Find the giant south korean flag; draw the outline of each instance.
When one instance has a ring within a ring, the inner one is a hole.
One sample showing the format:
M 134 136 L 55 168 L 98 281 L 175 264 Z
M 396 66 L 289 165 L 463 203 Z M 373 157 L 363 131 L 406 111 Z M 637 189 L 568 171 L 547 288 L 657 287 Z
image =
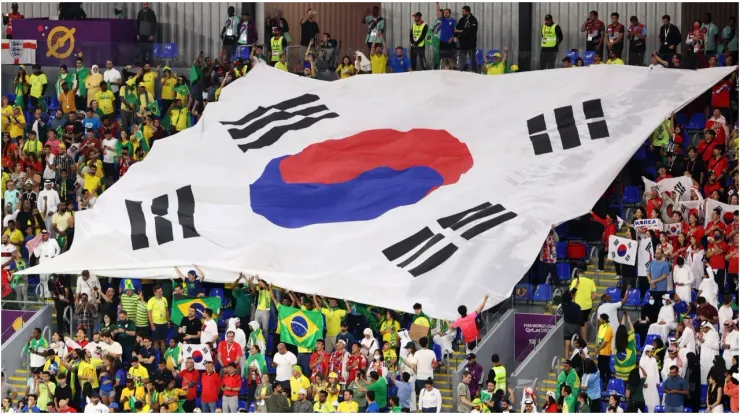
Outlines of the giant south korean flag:
M 407 311 L 418 301 L 432 317 L 455 318 L 458 304 L 475 305 L 485 293 L 490 294 L 489 307 L 505 299 L 530 266 L 552 226 L 588 212 L 612 180 L 659 123 L 674 110 L 701 94 L 733 69 L 649 71 L 646 67 L 602 66 L 490 76 L 448 71 L 358 76 L 328 84 L 260 66 L 225 89 L 219 102 L 209 104 L 202 120 L 191 129 L 157 142 L 143 163 L 133 165 L 124 178 L 101 196 L 93 210 L 79 212 L 73 250 L 26 272 L 76 273 L 84 268 L 103 276 L 170 278 L 173 266 L 203 268 L 208 281 L 233 282 L 238 272 L 256 273 L 277 286 Z

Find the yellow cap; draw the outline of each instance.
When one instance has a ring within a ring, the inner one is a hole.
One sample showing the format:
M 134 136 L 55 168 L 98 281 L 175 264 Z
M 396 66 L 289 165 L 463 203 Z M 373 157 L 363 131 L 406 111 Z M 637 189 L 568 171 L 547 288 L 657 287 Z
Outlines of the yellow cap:
M 338 378 L 337 373 L 333 372 L 331 372 L 328 376 L 328 378 Z
M 519 69 L 518 65 L 514 64 L 513 65 L 512 64 L 510 68 L 511 70 L 512 71 L 518 71 Z

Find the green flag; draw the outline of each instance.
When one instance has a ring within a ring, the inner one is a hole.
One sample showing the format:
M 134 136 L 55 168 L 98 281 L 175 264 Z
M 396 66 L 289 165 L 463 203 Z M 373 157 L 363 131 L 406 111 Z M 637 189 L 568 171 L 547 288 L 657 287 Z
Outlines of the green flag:
M 83 67 L 78 70 L 74 73 L 77 75 L 78 89 L 80 96 L 87 96 L 87 88 L 85 84 L 85 81 L 89 75 L 89 69 Z
M 138 142 L 140 147 L 143 148 L 145 153 L 148 153 L 150 149 L 148 141 L 146 139 L 143 134 L 143 126 L 141 126 L 136 132 L 134 136 L 134 140 Z
M 199 66 L 193 65 L 192 65 L 190 69 L 190 73 L 189 76 L 191 84 L 196 82 L 200 80 L 202 77 L 202 70 Z
M 149 110 L 154 116 L 159 117 L 160 117 L 160 110 L 158 102 L 155 100 L 151 102 L 147 105 L 148 112 Z
M 138 106 L 140 103 L 139 97 L 134 88 L 132 92 L 132 87 L 127 87 L 125 91 L 125 95 L 124 99 L 127 104 L 135 106 Z
M 323 335 L 324 325 L 323 316 L 321 312 L 315 310 L 311 311 L 298 309 L 293 307 L 278 305 L 278 319 L 280 327 L 280 338 L 282 342 L 291 344 L 308 349 L 313 349 L 317 340 L 321 339 Z
M 56 130 L 55 129 L 58 138 L 61 138 L 63 135 L 64 133 L 62 125 L 58 126 Z
M 174 88 L 174 90 L 177 94 L 187 96 L 190 92 L 188 86 L 185 84 L 181 84 L 183 85 L 176 85 Z M 184 103 L 182 104 L 186 104 L 188 103 Z
M 617 377 L 623 380 L 627 379 L 632 369 L 634 369 L 637 363 L 637 356 L 635 336 L 634 330 L 630 330 L 628 334 L 628 341 L 626 351 L 615 351 L 615 370 Z
M 25 108 L 24 89 L 22 84 L 18 84 L 17 86 L 16 84 L 15 94 L 16 94 L 15 98 L 14 105 L 20 107 L 23 111 Z
M 217 314 L 221 306 L 221 299 L 218 297 L 193 297 L 182 295 L 173 295 L 172 309 L 170 319 L 171 322 L 177 325 L 180 325 L 181 320 L 188 315 L 188 310 L 192 305 L 196 310 L 196 316 L 200 318 L 203 316 L 203 310 L 209 308 L 214 311 L 214 314 Z

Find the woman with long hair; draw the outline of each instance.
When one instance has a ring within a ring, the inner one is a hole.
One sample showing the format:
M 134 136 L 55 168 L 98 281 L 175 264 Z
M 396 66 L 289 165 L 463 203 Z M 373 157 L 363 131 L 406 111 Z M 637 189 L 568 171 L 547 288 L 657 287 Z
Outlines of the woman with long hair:
M 615 365 L 616 377 L 626 381 L 629 377 L 629 375 L 635 367 L 637 362 L 637 357 L 635 335 L 634 327 L 628 314 L 625 312 L 623 315 L 615 336 Z M 629 326 L 624 325 L 626 320 Z
M 688 239 L 686 233 L 680 232 L 676 238 L 676 242 L 673 248 L 674 248 L 672 256 L 673 261 L 673 265 L 675 265 L 679 256 L 685 258 L 688 247 Z
M 542 408 L 544 413 L 559 413 L 559 405 L 555 398 L 555 394 L 551 391 L 548 391 L 546 397 L 545 403 L 544 403 Z
M 707 407 L 707 413 L 724 413 L 724 408 L 722 400 L 723 392 L 723 387 L 717 382 L 718 378 L 716 374 L 710 373 L 708 377 L 708 383 L 706 403 Z
M 645 402 L 643 394 L 643 387 L 647 378 L 647 372 L 641 367 L 636 367 L 631 370 L 625 384 L 625 399 L 627 400 L 628 406 L 627 413 L 636 413 L 645 407 Z
M 590 412 L 596 413 L 600 412 L 601 400 L 601 388 L 600 373 L 595 362 L 588 357 L 584 362 L 584 372 L 581 381 L 580 389 L 587 394 L 589 401 Z
M 104 367 L 101 371 L 99 376 L 100 394 L 102 402 L 107 406 L 113 402 L 115 402 L 116 394 L 114 380 L 117 369 L 117 361 L 111 356 L 106 356 Z
M 391 348 L 396 349 L 398 346 L 398 338 L 397 334 L 400 329 L 400 324 L 394 313 L 390 310 L 387 310 L 385 314 L 385 318 L 382 322 L 380 328 L 380 333 L 382 336 L 382 342 L 389 341 Z

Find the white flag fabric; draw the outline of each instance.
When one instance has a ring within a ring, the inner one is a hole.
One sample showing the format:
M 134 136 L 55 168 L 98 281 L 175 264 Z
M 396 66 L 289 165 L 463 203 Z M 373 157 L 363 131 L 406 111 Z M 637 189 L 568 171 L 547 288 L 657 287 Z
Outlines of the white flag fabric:
M 183 360 L 183 367 L 184 369 L 185 362 L 188 358 L 192 358 L 194 362 L 195 369 L 200 370 L 205 370 L 205 362 L 209 361 L 213 361 L 210 350 L 208 345 L 202 344 L 190 344 L 188 345 L 182 345 L 181 353 Z
M 608 257 L 614 262 L 627 265 L 635 265 L 638 246 L 638 241 L 611 235 L 609 238 L 609 246 Z
M 644 141 L 667 115 L 706 91 L 734 68 L 657 71 L 639 67 L 602 65 L 597 67 L 528 72 L 492 77 L 453 71 L 422 71 L 413 73 L 357 76 L 333 82 L 320 82 L 260 65 L 224 89 L 219 101 L 208 105 L 198 125 L 156 143 L 143 162 L 132 165 L 126 175 L 99 198 L 94 209 L 77 213 L 75 242 L 70 251 L 31 269 L 27 273 L 76 273 L 85 268 L 98 275 L 147 278 L 172 278 L 172 267 L 199 264 L 209 282 L 232 283 L 239 272 L 256 274 L 279 287 L 406 311 L 419 301 L 430 316 L 454 320 L 458 304 L 475 305 L 489 293 L 488 308 L 506 299 L 539 252 L 552 225 L 586 214 Z
M 717 212 L 719 215 L 719 219 L 726 225 L 732 224 L 734 217 L 734 212 L 738 210 L 738 205 L 731 205 L 727 204 L 711 199 L 706 199 L 706 203 L 704 227 L 706 227 L 712 220 L 712 216 L 713 212 Z
M 637 275 L 642 277 L 647 276 L 647 271 L 649 263 L 653 260 L 654 256 L 654 248 L 652 242 L 650 238 L 645 238 L 640 240 L 639 239 L 638 253 L 639 263 L 638 261 Z
M 663 231 L 664 228 L 662 220 L 658 219 L 654 219 L 650 218 L 650 219 L 635 220 L 633 224 L 634 228 L 642 230 L 642 229 L 659 231 L 657 232 Z
M 697 214 L 697 224 L 701 224 L 701 219 L 704 218 L 704 208 L 705 204 L 703 198 L 702 200 L 682 201 L 678 203 L 679 209 L 682 214 L 682 220 L 688 223 L 689 217 L 692 212 Z
M 672 199 L 678 201 L 686 201 L 690 200 L 690 191 L 693 186 L 693 182 L 690 177 L 682 176 L 680 177 L 664 179 L 656 183 L 642 176 L 646 192 L 649 192 L 653 187 L 657 187 L 663 197 L 667 196 Z
M 2 64 L 36 64 L 36 58 L 37 40 L 3 39 L 1 43 L 2 57 Z

